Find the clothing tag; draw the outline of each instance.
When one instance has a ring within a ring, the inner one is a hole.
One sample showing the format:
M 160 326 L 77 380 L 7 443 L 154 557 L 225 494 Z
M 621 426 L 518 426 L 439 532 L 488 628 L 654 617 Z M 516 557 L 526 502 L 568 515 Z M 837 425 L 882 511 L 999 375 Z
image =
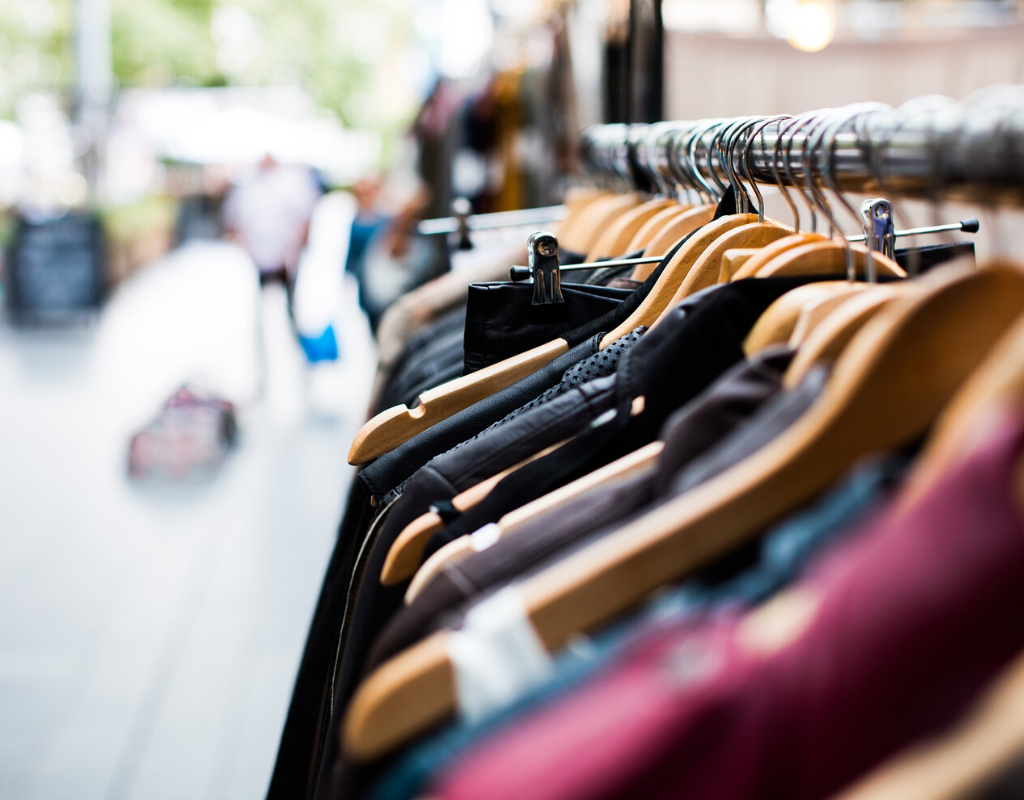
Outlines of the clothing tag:
M 490 547 L 497 542 L 500 536 L 501 530 L 500 526 L 495 523 L 490 523 L 474 532 L 470 536 L 470 543 L 473 549 L 478 552 L 482 551 Z
M 508 587 L 485 599 L 467 613 L 463 628 L 449 636 L 448 654 L 454 669 L 456 691 L 460 713 L 466 721 L 474 722 L 512 703 L 530 689 L 544 681 L 553 670 L 553 660 L 544 647 L 530 621 L 523 600 L 513 588 Z

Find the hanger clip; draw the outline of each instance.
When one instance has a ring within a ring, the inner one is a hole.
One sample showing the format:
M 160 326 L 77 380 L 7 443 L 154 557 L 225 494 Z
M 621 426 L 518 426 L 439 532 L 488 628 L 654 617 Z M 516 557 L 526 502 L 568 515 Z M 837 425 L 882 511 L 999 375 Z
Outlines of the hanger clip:
M 452 201 L 451 208 L 453 217 L 456 222 L 457 245 L 456 246 L 458 250 L 468 250 L 473 249 L 473 245 L 470 235 L 470 230 L 468 221 L 472 208 L 471 203 L 467 197 L 457 197 Z
M 546 231 L 538 231 L 530 235 L 527 245 L 529 269 L 533 277 L 534 285 L 533 305 L 539 305 L 565 302 L 561 290 L 560 267 L 558 253 L 558 241 L 554 234 Z
M 893 208 L 890 202 L 882 198 L 876 198 L 863 201 L 860 208 L 863 220 L 862 224 L 865 236 L 865 242 L 870 251 L 877 252 L 890 259 L 895 258 L 895 241 L 896 237 Z

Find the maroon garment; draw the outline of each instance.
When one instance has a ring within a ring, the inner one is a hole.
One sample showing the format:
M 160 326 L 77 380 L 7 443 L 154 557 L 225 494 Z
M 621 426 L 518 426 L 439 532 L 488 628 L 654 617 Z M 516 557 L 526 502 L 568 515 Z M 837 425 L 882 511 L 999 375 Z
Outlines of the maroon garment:
M 582 800 L 588 798 L 814 799 L 827 797 L 902 747 L 952 721 L 1024 644 L 1024 527 L 1013 497 L 1013 484 L 1024 441 L 1024 419 L 1004 419 L 995 435 L 902 517 L 892 511 L 830 553 L 796 587 L 819 602 L 802 635 L 768 656 L 742 646 L 736 634 L 746 617 L 677 625 L 670 632 L 635 649 L 582 688 L 472 749 L 441 779 L 430 794 L 452 800 L 519 800 Z

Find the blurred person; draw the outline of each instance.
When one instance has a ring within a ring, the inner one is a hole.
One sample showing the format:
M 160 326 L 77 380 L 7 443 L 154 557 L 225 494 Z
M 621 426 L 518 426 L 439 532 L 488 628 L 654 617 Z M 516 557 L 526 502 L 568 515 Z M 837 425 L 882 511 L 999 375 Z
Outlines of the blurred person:
M 242 246 L 249 254 L 258 269 L 261 288 L 273 283 L 281 283 L 286 291 L 288 314 L 294 326 L 293 298 L 300 256 L 306 244 L 313 212 L 322 191 L 310 168 L 294 165 L 280 165 L 269 152 L 260 162 L 255 175 L 231 188 L 225 200 L 222 213 L 226 237 Z
M 433 276 L 438 271 L 431 266 L 432 255 L 421 237 L 416 237 L 416 226 L 431 198 L 431 193 L 411 168 L 400 159 L 384 178 L 375 174 L 365 176 L 355 183 L 351 190 L 357 204 L 357 213 L 352 222 L 349 249 L 345 267 L 357 280 L 359 288 L 359 302 L 374 331 L 387 306 L 401 294 Z
M 387 225 L 388 217 L 381 209 L 380 198 L 382 187 L 382 181 L 379 175 L 373 174 L 359 179 L 352 187 L 351 191 L 357 205 L 356 214 L 351 223 L 349 243 L 345 266 L 345 271 L 353 275 L 357 282 L 359 306 L 366 312 L 368 306 L 365 287 L 365 257 L 367 249 L 374 237 Z

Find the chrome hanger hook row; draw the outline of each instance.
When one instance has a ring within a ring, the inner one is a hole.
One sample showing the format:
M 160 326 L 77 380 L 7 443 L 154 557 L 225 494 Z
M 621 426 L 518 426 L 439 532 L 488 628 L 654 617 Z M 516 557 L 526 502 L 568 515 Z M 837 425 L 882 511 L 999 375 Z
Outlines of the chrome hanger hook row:
M 577 271 L 644 264 L 657 263 L 665 259 L 665 255 L 646 256 L 580 263 L 559 266 L 562 272 Z M 951 231 L 958 231 L 968 233 L 976 233 L 981 229 L 978 219 L 970 218 L 958 222 L 896 231 L 894 235 L 897 238 L 912 236 L 927 235 Z M 533 276 L 533 268 L 529 266 L 516 265 L 510 268 L 510 279 L 517 282 L 528 280 Z M 845 237 L 850 242 L 864 242 L 867 237 L 863 234 L 856 234 Z
M 772 117 L 768 117 L 759 122 L 748 138 L 743 152 L 742 169 L 746 176 L 757 199 L 758 223 L 764 223 L 764 199 L 751 172 L 750 166 L 752 146 L 757 137 L 761 135 L 763 140 L 763 132 L 768 125 L 793 118 L 789 115 L 779 115 Z M 796 229 L 799 230 L 799 220 L 796 208 L 787 194 L 786 198 L 794 212 L 797 219 Z M 773 158 L 772 169 L 781 190 L 781 183 L 778 179 L 775 160 Z M 776 145 L 780 137 L 776 136 Z
M 687 163 L 691 172 L 705 191 L 709 199 L 715 200 L 721 197 L 725 190 L 724 186 L 717 182 L 713 175 L 713 171 L 709 170 L 707 177 L 699 168 L 697 152 L 704 136 L 721 128 L 725 122 L 721 120 L 707 120 L 704 125 L 695 129 L 694 134 L 688 141 L 686 151 Z M 719 190 L 715 190 L 708 181 L 708 177 L 718 184 Z
M 719 147 L 719 142 L 731 126 L 733 120 L 721 120 L 710 130 L 711 138 L 705 147 L 705 164 L 706 170 L 705 174 L 718 188 L 717 196 L 722 197 L 726 194 L 728 188 L 718 175 L 715 165 Z M 702 137 L 699 143 L 704 142 Z
M 827 144 L 823 154 L 824 160 L 822 179 L 840 203 L 855 220 L 859 221 L 856 211 L 836 181 L 834 168 L 837 139 L 840 131 L 848 124 L 864 119 L 873 114 L 884 113 L 890 108 L 883 104 L 868 103 L 849 106 L 838 110 L 835 121 L 824 134 Z M 848 237 L 841 237 L 844 249 L 847 280 L 852 281 L 856 280 L 856 269 L 854 255 Z M 872 250 L 870 246 L 866 258 L 865 273 L 868 283 L 875 283 L 877 279 Z
M 748 117 L 746 122 L 740 125 L 735 135 L 730 143 L 729 162 L 731 172 L 735 177 L 737 185 L 741 188 L 744 202 L 744 209 L 745 213 L 751 213 L 751 208 L 754 204 L 747 189 L 747 184 L 757 198 L 756 211 L 760 222 L 764 221 L 763 206 L 763 199 L 747 167 L 746 156 L 749 144 L 752 140 L 751 130 L 765 124 L 765 117 L 761 116 Z M 744 178 L 748 182 L 744 185 Z
M 733 121 L 728 127 L 724 142 L 719 143 L 720 163 L 725 171 L 736 198 L 737 210 L 741 213 L 748 213 L 752 204 L 746 190 L 737 174 L 735 161 L 738 144 L 744 133 L 750 126 L 761 120 L 757 117 L 741 117 Z
M 688 149 L 696 131 L 702 123 L 696 122 L 678 130 L 672 135 L 667 153 L 669 172 L 679 180 L 679 185 L 689 192 L 694 192 L 701 201 L 710 202 L 712 195 L 695 171 L 688 153 Z
M 813 134 L 827 121 L 833 109 L 824 109 L 808 115 L 800 153 L 801 164 L 803 171 L 803 185 L 806 195 L 816 208 L 825 218 L 828 224 L 830 239 L 839 230 L 827 198 L 820 190 L 815 181 L 814 175 L 815 171 L 814 152 L 817 143 Z
M 810 233 L 817 234 L 818 216 L 817 209 L 810 196 L 803 189 L 800 182 L 793 173 L 793 146 L 797 135 L 801 133 L 804 128 L 813 121 L 815 112 L 807 112 L 793 118 L 786 126 L 786 131 L 787 138 L 784 147 L 783 167 L 790 185 L 797 190 L 798 194 L 808 208 L 810 219 Z

